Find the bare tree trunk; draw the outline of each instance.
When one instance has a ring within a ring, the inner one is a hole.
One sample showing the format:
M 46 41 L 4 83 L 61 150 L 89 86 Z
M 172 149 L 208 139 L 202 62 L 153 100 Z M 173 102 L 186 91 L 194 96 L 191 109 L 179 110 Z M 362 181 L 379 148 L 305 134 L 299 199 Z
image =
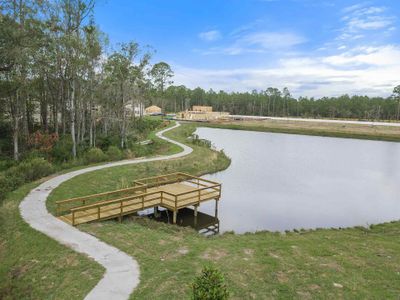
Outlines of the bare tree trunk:
M 125 146 L 126 132 L 126 113 L 125 104 L 123 82 L 121 85 L 122 107 L 122 116 L 121 133 L 121 146 L 122 150 Z
M 14 122 L 13 139 L 14 156 L 14 160 L 18 161 L 19 159 L 19 153 L 18 142 L 19 134 L 18 136 L 19 128 L 19 122 L 18 117 L 14 117 Z
M 24 139 L 25 143 L 27 143 L 29 135 L 29 117 L 27 104 L 28 100 L 26 99 L 25 99 L 22 104 L 22 138 Z
M 59 132 L 58 115 L 58 107 L 56 101 L 53 106 L 53 121 L 54 131 L 58 136 Z
M 47 96 L 46 91 L 43 91 L 42 95 L 42 99 L 40 99 L 40 106 L 41 124 L 42 126 L 47 133 L 48 129 L 48 113 Z
M 71 131 L 72 145 L 72 150 L 73 158 L 76 158 L 77 153 L 76 148 L 76 144 L 75 125 L 75 95 L 76 91 L 75 82 L 75 78 L 73 78 L 72 81 L 72 88 L 70 101 L 71 105 L 70 109 L 71 119 Z
M 13 133 L 13 152 L 14 160 L 18 161 L 19 159 L 19 94 L 17 90 L 16 94 L 15 101 L 13 101 L 13 98 L 9 98 L 10 102 L 11 113 L 13 121 L 13 127 L 12 125 Z
M 92 147 L 94 143 L 93 126 L 93 118 L 92 113 L 93 115 L 91 106 L 90 104 L 89 119 L 90 119 L 89 122 L 89 146 Z
M 83 106 L 81 118 L 81 142 L 83 142 L 85 138 L 86 132 L 86 111 L 87 113 L 86 104 L 84 108 Z

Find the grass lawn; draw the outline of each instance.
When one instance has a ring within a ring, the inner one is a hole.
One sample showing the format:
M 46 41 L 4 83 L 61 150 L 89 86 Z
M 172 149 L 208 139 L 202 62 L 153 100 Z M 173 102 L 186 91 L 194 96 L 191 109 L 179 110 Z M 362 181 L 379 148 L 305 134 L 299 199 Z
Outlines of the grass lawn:
M 242 121 L 221 121 L 210 123 L 205 123 L 200 126 L 224 128 L 231 129 L 273 132 L 310 135 L 335 137 L 365 139 L 400 142 L 400 127 L 384 126 L 376 126 L 366 125 L 331 123 L 298 121 L 276 120 L 246 120 Z
M 339 298 L 354 299 L 397 299 L 400 293 L 400 222 L 395 222 L 373 226 L 369 229 L 362 228 L 338 229 L 292 232 L 287 234 L 263 232 L 242 235 L 226 234 L 209 238 L 198 235 L 193 230 L 159 223 L 138 217 L 126 217 L 122 224 L 112 221 L 81 225 L 80 229 L 88 232 L 132 255 L 139 261 L 141 272 L 141 283 L 131 298 L 146 299 L 186 299 L 190 297 L 190 283 L 205 264 L 213 264 L 224 272 L 232 299 L 308 298 L 335 299 Z M 227 167 L 229 162 L 223 154 L 219 154 L 206 148 L 192 145 L 195 150 L 190 156 L 166 162 L 155 162 L 107 169 L 81 175 L 63 184 L 53 192 L 48 202 L 49 210 L 54 211 L 54 201 L 61 199 L 119 188 L 127 185 L 137 178 L 176 171 L 183 171 L 198 175 Z M 182 142 L 194 129 L 194 125 L 184 125 L 166 135 Z
M 24 222 L 20 215 L 18 206 L 21 201 L 38 183 L 33 183 L 24 186 L 9 194 L 0 206 L 0 299 L 79 299 L 84 297 L 97 283 L 101 278 L 104 271 L 103 267 L 83 255 L 79 254 L 31 228 L 28 224 Z
M 84 297 L 97 283 L 101 278 L 104 272 L 103 267 L 85 256 L 67 248 L 43 234 L 36 231 L 23 221 L 19 211 L 19 204 L 29 191 L 39 185 L 44 179 L 39 181 L 25 185 L 10 193 L 5 200 L 0 203 L 0 299 L 79 299 Z M 172 154 L 181 151 L 180 147 L 157 138 L 153 132 L 150 137 L 156 141 L 156 145 L 152 145 L 155 155 Z M 70 171 L 86 167 L 87 166 L 79 166 L 63 171 L 64 173 Z

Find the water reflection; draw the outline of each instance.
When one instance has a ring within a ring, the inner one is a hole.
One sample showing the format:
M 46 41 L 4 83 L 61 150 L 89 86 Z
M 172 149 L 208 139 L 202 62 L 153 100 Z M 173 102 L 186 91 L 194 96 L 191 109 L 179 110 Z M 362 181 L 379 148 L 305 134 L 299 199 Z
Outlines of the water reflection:
M 297 228 L 342 227 L 371 224 L 400 219 L 400 144 L 396 143 L 283 134 L 242 131 L 206 128 L 200 128 L 196 133 L 202 138 L 210 140 L 218 149 L 224 149 L 228 156 L 232 158 L 232 164 L 227 170 L 205 177 L 222 183 L 222 197 L 220 203 L 221 232 L 232 230 L 239 233 L 261 230 L 282 231 Z M 214 212 L 212 203 L 201 204 L 200 211 L 211 214 Z

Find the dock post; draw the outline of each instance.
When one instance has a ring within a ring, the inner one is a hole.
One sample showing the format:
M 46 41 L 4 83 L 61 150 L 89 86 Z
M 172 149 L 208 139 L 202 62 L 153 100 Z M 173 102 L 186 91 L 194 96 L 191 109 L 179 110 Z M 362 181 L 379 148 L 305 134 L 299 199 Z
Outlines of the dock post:
M 197 225 L 198 208 L 199 205 L 194 205 L 194 227 L 198 226 Z
M 159 213 L 158 206 L 155 206 L 154 209 L 154 217 L 157 218 L 159 217 Z
M 174 210 L 173 213 L 173 224 L 176 224 L 177 218 L 177 210 Z
M 218 216 L 218 199 L 214 199 L 216 200 L 215 205 L 215 217 L 217 220 Z

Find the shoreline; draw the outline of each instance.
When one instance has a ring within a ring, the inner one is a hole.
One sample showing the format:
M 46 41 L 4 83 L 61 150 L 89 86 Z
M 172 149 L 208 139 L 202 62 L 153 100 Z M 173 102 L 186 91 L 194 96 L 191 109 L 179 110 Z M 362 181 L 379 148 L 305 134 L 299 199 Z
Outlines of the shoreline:
M 400 142 L 400 127 L 394 126 L 388 130 L 384 129 L 379 132 L 371 125 L 337 124 L 331 125 L 331 124 L 320 126 L 321 123 L 315 122 L 315 125 L 310 122 L 310 125 L 305 126 L 304 122 L 298 121 L 291 121 L 287 122 L 280 120 L 259 120 L 257 121 L 239 121 L 217 122 L 191 122 L 186 121 L 181 123 L 193 123 L 198 124 L 197 127 L 205 127 L 238 130 L 291 134 L 327 137 L 369 140 L 393 142 Z M 338 125 L 344 126 L 341 129 Z M 379 126 L 380 128 L 384 128 L 384 126 Z

